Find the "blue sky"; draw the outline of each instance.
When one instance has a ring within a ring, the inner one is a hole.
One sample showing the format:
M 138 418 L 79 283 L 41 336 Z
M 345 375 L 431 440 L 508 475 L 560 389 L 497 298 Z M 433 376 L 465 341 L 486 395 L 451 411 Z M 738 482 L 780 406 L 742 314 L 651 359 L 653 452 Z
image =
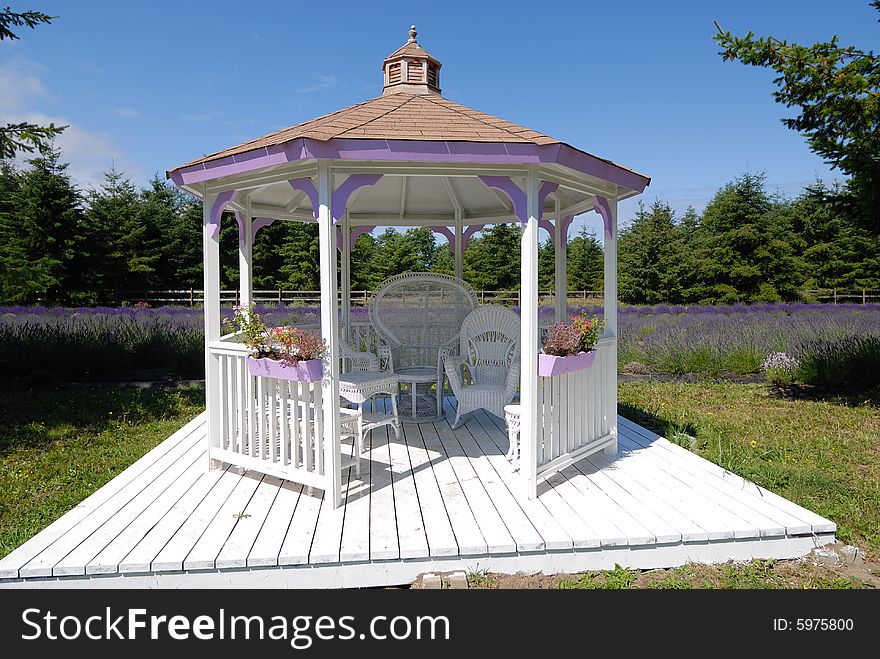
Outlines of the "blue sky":
M 86 187 L 100 181 L 101 173 L 113 164 L 141 185 L 151 176 L 199 156 L 370 98 L 381 93 L 381 60 L 405 41 L 410 23 L 418 25 L 420 44 L 443 63 L 442 84 L 445 97 L 538 130 L 652 176 L 653 182 L 641 198 L 648 204 L 659 197 L 680 211 L 693 203 L 699 210 L 719 187 L 745 170 L 765 171 L 770 187 L 792 195 L 815 178 L 838 178 L 780 119 L 792 113 L 772 100 L 771 72 L 722 61 L 712 40 L 714 19 L 737 34 L 752 31 L 810 44 L 838 33 L 842 42 L 870 49 L 878 36 L 877 12 L 864 0 L 739 0 L 735 2 L 644 1 L 523 3 L 484 1 L 426 3 L 396 2 L 167 1 L 131 2 L 36 0 L 32 3 L 12 2 L 14 9 L 34 8 L 60 17 L 53 25 L 20 32 L 21 41 L 0 43 L 0 120 L 53 120 L 71 125 L 61 141 L 75 181 Z M 624 203 L 620 219 L 631 217 L 636 203 Z

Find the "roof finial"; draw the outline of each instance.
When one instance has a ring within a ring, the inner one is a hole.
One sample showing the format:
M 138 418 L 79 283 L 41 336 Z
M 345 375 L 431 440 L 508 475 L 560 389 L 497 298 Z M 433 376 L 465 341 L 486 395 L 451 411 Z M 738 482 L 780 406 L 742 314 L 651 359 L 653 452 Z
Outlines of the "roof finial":
M 415 25 L 411 25 L 409 32 L 409 37 L 408 42 L 413 43 L 416 41 L 417 31 L 416 32 L 416 27 Z

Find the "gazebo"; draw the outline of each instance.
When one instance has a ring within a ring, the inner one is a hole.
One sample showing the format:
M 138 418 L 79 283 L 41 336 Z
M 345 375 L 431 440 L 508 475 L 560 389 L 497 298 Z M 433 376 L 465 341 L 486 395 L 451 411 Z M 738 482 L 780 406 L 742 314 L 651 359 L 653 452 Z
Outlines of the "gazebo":
M 617 202 L 643 192 L 650 178 L 533 130 L 447 100 L 440 93 L 440 62 L 418 44 L 414 26 L 406 43 L 383 60 L 383 87 L 381 96 L 204 157 L 171 170 L 167 175 L 176 185 L 203 199 L 207 428 L 209 460 L 250 468 L 324 490 L 334 508 L 341 504 L 339 379 L 340 375 L 340 322 L 345 336 L 351 331 L 349 258 L 356 237 L 379 226 L 427 226 L 447 238 L 455 259 L 455 275 L 462 278 L 463 253 L 471 237 L 489 224 L 516 221 L 521 225 L 521 294 L 520 469 L 524 497 L 535 498 L 538 481 L 592 453 L 617 453 Z M 239 227 L 240 300 L 246 306 L 252 301 L 251 247 L 258 230 L 275 221 L 316 222 L 320 231 L 321 333 L 328 345 L 323 381 L 283 389 L 272 378 L 250 375 L 244 363 L 249 351 L 231 336 L 221 336 L 219 232 L 223 211 L 233 211 Z M 558 321 L 566 318 L 566 235 L 574 216 L 595 210 L 604 222 L 604 262 L 605 328 L 592 368 L 544 378 L 538 371 L 539 342 L 537 263 L 540 228 L 548 231 L 555 247 L 555 314 Z M 243 441 L 268 403 L 274 412 L 258 424 L 270 437 L 269 444 Z M 308 401 L 314 414 L 305 424 L 287 417 L 298 401 Z M 302 433 L 294 444 L 311 448 L 293 451 L 290 434 Z

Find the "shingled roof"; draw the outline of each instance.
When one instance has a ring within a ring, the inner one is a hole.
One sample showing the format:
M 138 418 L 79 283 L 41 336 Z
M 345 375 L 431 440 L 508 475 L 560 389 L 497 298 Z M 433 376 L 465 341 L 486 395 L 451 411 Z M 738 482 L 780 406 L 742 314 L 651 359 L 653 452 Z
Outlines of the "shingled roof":
M 384 60 L 385 85 L 381 96 L 211 154 L 177 167 L 176 171 L 262 149 L 281 146 L 302 138 L 325 142 L 336 139 L 484 143 L 515 143 L 542 146 L 564 143 L 543 133 L 448 100 L 439 93 L 439 70 L 442 65 L 415 41 L 416 31 L 413 25 L 408 41 Z
M 528 143 L 542 145 L 560 142 L 544 134 L 448 100 L 437 94 L 415 94 L 399 93 L 378 97 L 209 155 L 180 167 L 186 167 L 246 152 L 255 149 L 278 145 L 300 138 L 309 138 L 324 141 L 336 138 L 391 140 L 405 140 Z

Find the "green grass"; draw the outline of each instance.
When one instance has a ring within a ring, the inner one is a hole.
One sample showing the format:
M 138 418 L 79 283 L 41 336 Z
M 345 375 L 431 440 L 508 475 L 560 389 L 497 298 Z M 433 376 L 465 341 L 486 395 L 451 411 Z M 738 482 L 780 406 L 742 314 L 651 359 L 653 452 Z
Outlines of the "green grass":
M 695 453 L 778 494 L 836 522 L 840 539 L 861 547 L 874 557 L 880 555 L 880 390 L 820 399 L 788 399 L 767 385 L 748 385 L 707 381 L 694 384 L 641 381 L 621 383 L 619 389 L 621 414 L 665 437 L 687 434 L 696 437 Z
M 80 389 L 33 389 L 0 387 L 0 488 L 0 556 L 4 556 L 91 494 L 201 411 L 204 405 L 204 393 L 202 389 L 160 390 L 114 389 L 96 387 Z
M 589 572 L 558 580 L 556 587 L 562 589 L 616 589 L 625 588 L 648 589 L 841 589 L 870 588 L 870 584 L 855 577 L 839 575 L 827 569 L 804 562 L 754 560 L 746 563 L 730 563 L 719 565 L 691 564 L 671 569 L 646 571 L 630 570 L 617 566 L 613 571 Z

